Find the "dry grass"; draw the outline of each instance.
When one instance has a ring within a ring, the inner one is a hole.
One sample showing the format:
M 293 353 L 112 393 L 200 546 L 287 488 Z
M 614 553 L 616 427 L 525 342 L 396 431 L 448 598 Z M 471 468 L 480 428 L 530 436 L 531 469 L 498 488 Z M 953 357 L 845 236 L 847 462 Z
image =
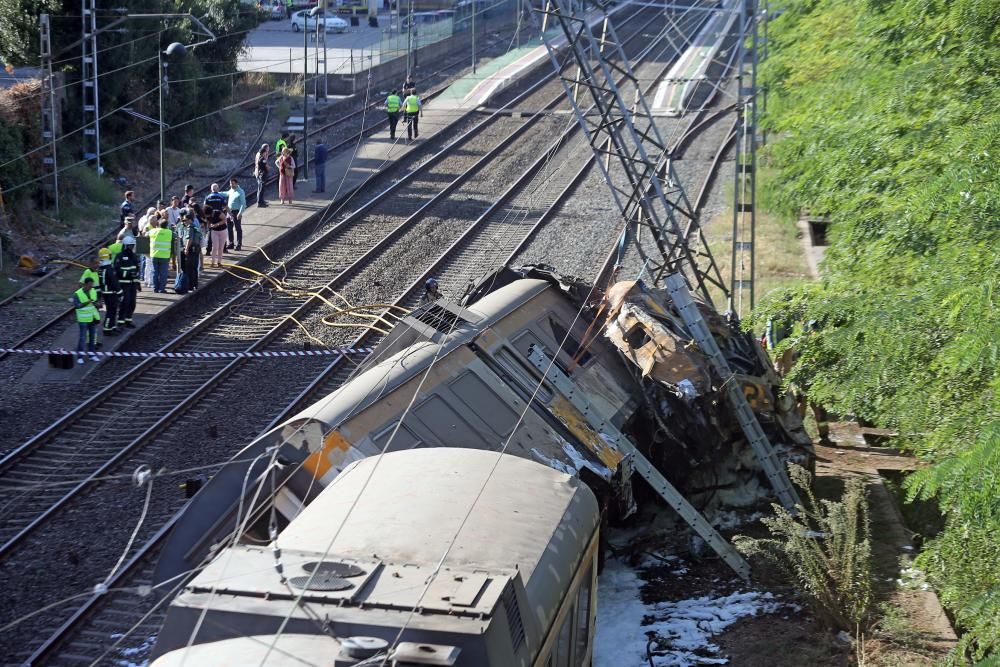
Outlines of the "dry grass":
M 758 207 L 756 218 L 756 301 L 760 302 L 767 293 L 778 288 L 796 285 L 811 279 L 807 263 L 800 240 L 800 233 L 794 221 L 763 211 Z M 732 214 L 728 212 L 712 219 L 705 226 L 705 234 L 723 277 L 728 281 L 732 264 Z M 722 303 L 721 294 L 714 294 L 717 303 Z

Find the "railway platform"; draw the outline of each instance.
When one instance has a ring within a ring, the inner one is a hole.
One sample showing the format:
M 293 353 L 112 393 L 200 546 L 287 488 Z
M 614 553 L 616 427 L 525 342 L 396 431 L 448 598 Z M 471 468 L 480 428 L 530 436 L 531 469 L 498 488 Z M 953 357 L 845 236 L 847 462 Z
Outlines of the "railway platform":
M 476 71 L 458 79 L 439 95 L 425 104 L 420 123 L 420 138 L 411 144 L 405 140 L 405 123 L 399 122 L 396 142 L 391 141 L 387 128 L 372 134 L 358 144 L 357 150 L 346 150 L 335 154 L 327 161 L 325 193 L 313 194 L 313 180 L 301 180 L 297 183 L 295 204 L 283 205 L 276 202 L 276 184 L 268 186 L 268 207 L 261 209 L 252 204 L 244 215 L 244 250 L 240 252 L 229 251 L 224 258 L 225 263 L 240 264 L 286 233 L 309 220 L 335 200 L 344 202 L 370 178 L 394 162 L 403 159 L 414 147 L 443 131 L 464 114 L 486 105 L 493 96 L 548 59 L 548 52 L 539 37 L 501 56 L 479 66 Z M 177 307 L 185 297 L 171 293 L 159 294 L 146 290 L 140 293 L 133 321 L 137 326 L 114 337 L 101 336 L 103 353 L 117 351 L 127 340 L 140 339 L 159 315 Z M 87 362 L 67 370 L 50 368 L 47 357 L 41 356 L 23 377 L 23 381 L 33 383 L 75 384 L 82 381 L 103 362 Z M 51 345 L 51 349 L 73 351 L 77 344 L 78 331 L 75 322 Z M 224 271 L 206 267 L 199 279 L 203 290 Z M 593 22 L 599 21 L 599 14 L 595 12 Z M 626 3 L 611 11 L 618 12 Z

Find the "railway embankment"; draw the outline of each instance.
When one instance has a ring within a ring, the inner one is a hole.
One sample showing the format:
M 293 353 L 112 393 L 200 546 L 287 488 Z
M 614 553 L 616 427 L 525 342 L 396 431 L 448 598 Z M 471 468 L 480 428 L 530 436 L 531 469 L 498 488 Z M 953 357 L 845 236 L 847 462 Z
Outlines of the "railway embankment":
M 1000 408 L 995 395 L 1000 377 L 996 349 L 1000 328 L 996 305 L 1000 206 L 1000 181 L 995 156 L 1000 148 L 1000 95 L 994 83 L 1000 56 L 995 4 L 958 2 L 933 5 L 852 0 L 786 4 L 768 26 L 768 55 L 760 75 L 768 93 L 762 128 L 770 137 L 761 154 L 767 178 L 761 180 L 762 197 L 772 211 L 793 222 L 802 208 L 832 219 L 818 279 L 768 294 L 756 318 L 785 326 L 798 360 L 789 377 L 826 409 L 898 433 L 893 445 L 919 458 L 921 467 L 900 476 L 903 501 L 929 500 L 942 516 L 941 526 L 916 527 L 912 573 L 941 599 L 959 636 L 950 658 L 958 664 L 988 662 L 1000 655 L 1000 504 L 996 481 L 1000 476 Z M 904 641 L 907 623 L 921 614 L 873 609 L 869 636 L 887 633 L 910 665 L 941 657 Z M 932 639 L 933 632 L 909 622 L 918 639 Z M 868 661 L 894 665 L 884 654 Z

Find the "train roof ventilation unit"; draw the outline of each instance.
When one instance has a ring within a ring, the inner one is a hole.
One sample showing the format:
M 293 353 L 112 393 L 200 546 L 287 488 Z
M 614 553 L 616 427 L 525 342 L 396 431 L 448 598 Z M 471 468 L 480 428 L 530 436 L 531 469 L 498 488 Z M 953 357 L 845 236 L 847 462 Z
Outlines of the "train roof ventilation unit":
M 289 578 L 289 583 L 296 588 L 307 590 L 322 591 L 343 591 L 353 588 L 355 585 L 346 579 L 326 574 L 318 574 L 314 575 L 302 575 Z
M 335 561 L 315 561 L 303 564 L 302 569 L 310 574 L 292 577 L 288 580 L 292 586 L 300 589 L 322 591 L 341 591 L 354 588 L 355 584 L 347 579 L 365 574 L 365 570 L 351 563 Z
M 438 331 L 447 334 L 463 325 L 469 324 L 469 322 L 456 313 L 441 306 L 436 303 L 432 303 L 413 312 L 411 316 L 418 321 L 424 324 L 429 325 Z
M 516 652 L 524 642 L 525 638 L 525 633 L 521 616 L 513 583 L 506 587 L 501 596 L 506 614 L 512 640 L 513 650 Z
M 348 578 L 360 576 L 366 573 L 363 569 L 354 564 L 345 562 L 335 561 L 315 561 L 302 564 L 302 569 L 310 573 L 316 571 L 318 575 Z

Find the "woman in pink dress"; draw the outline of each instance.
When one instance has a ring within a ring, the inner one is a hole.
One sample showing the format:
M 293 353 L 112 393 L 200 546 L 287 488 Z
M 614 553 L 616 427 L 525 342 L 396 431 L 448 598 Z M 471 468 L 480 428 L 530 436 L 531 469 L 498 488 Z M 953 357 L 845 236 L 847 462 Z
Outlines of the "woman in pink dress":
M 279 198 L 282 204 L 287 203 L 291 204 L 294 197 L 294 181 L 295 161 L 291 154 L 291 150 L 285 146 L 281 152 L 275 163 L 278 169 L 279 175 Z

